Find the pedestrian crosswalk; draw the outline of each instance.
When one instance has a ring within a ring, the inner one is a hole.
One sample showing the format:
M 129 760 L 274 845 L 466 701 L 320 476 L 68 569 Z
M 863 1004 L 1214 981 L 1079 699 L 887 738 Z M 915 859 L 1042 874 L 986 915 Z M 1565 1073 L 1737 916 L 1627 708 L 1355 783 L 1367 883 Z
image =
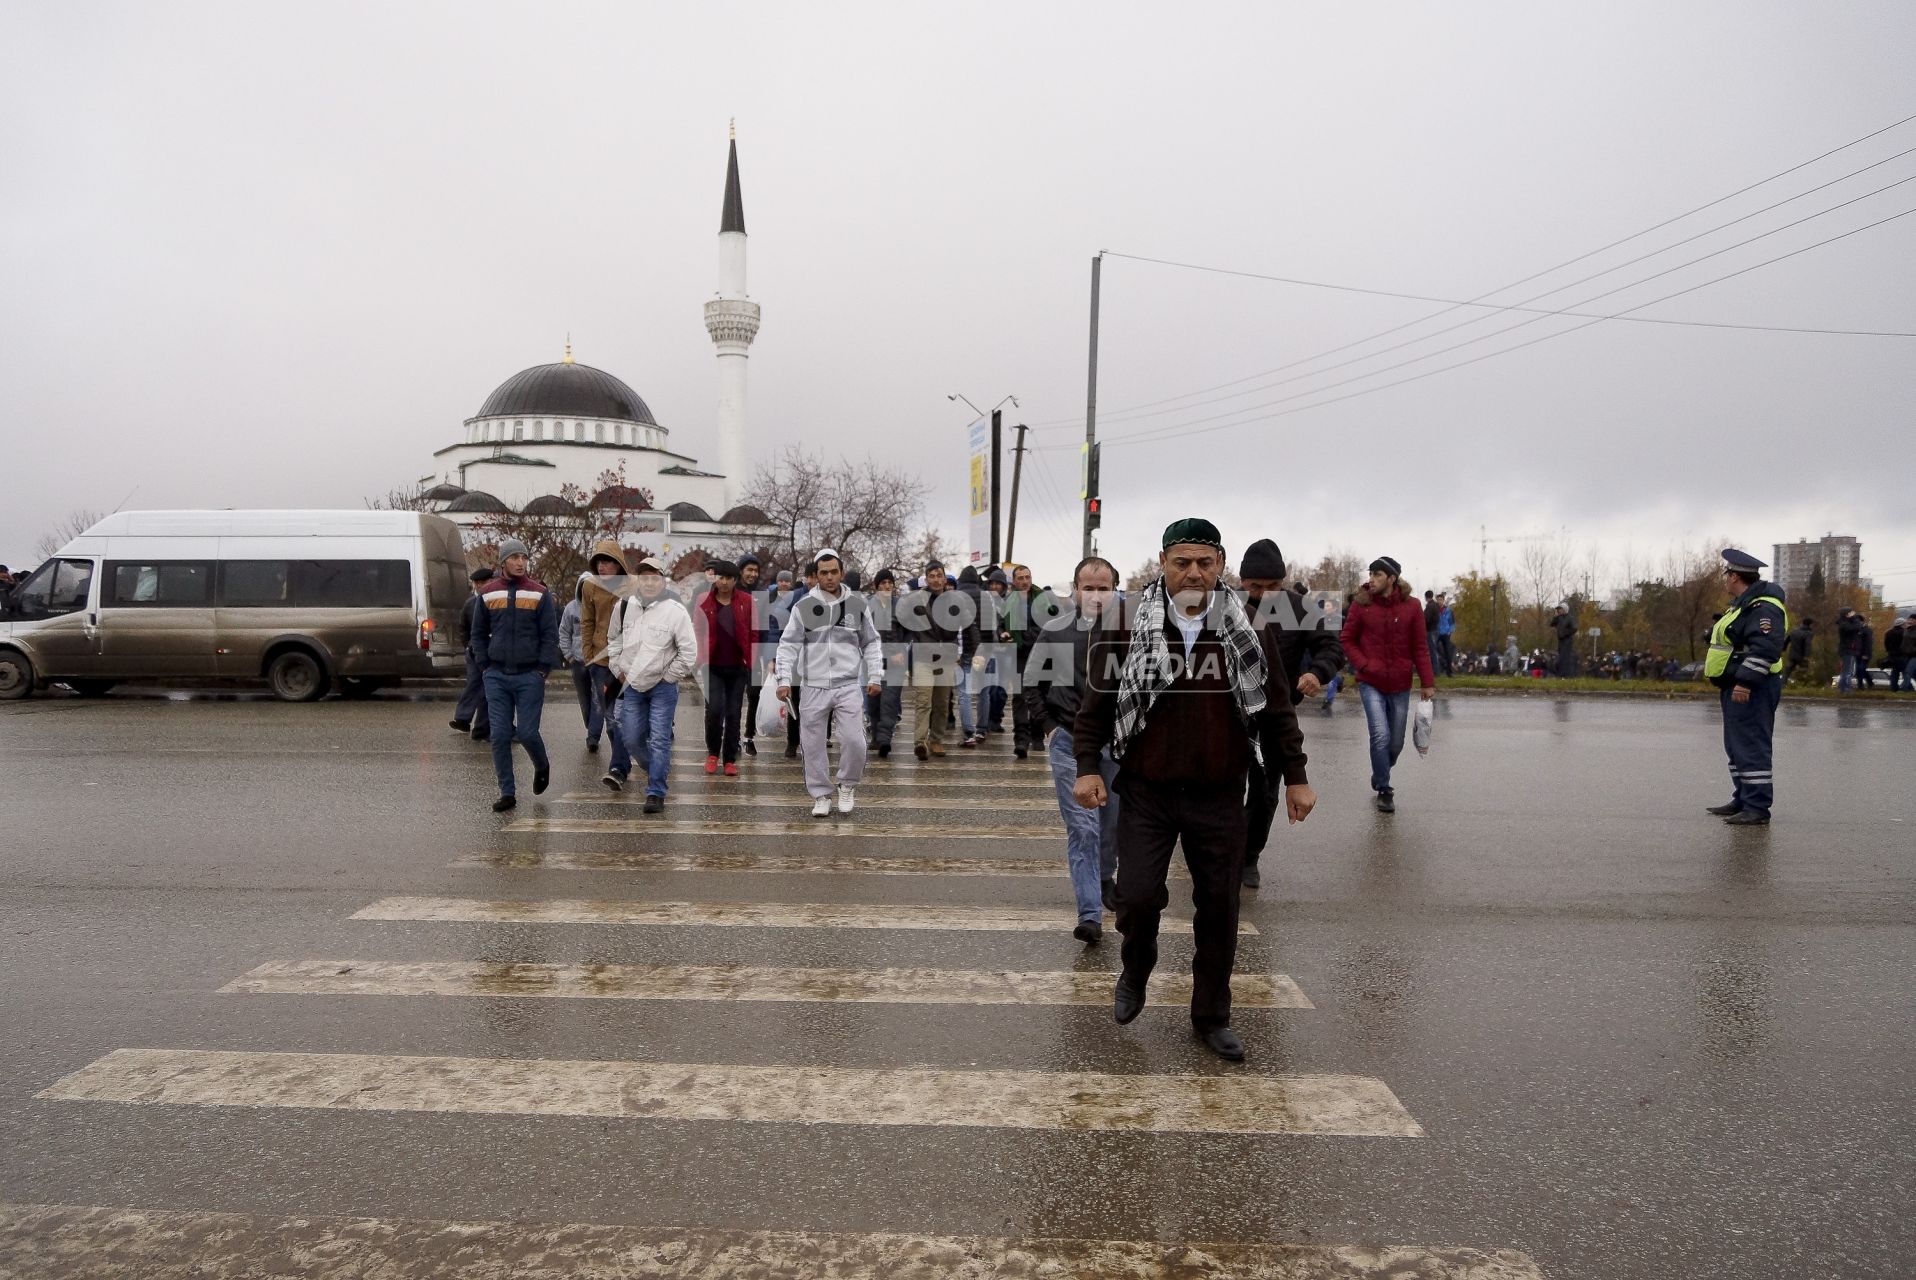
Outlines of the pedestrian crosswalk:
M 390 962 L 374 960 L 313 960 L 265 963 L 220 990 L 227 993 L 344 995 L 542 997 L 592 999 L 959 1004 L 1102 1005 L 1111 999 L 1110 979 L 1102 973 L 1076 971 L 1016 972 L 970 970 L 778 968 L 748 966 L 576 965 L 518 962 Z M 1233 980 L 1234 1004 L 1240 1008 L 1311 1009 L 1311 1003 L 1288 975 L 1246 974 Z M 1172 974 L 1154 986 L 1166 1003 L 1184 1003 L 1190 998 L 1190 976 Z
M 0 1205 L 0 1275 L 119 1277 L 141 1280 L 258 1280 L 262 1277 L 377 1277 L 381 1280 L 735 1280 L 745 1277 L 847 1280 L 1038 1280 L 1521 1280 L 1543 1280 L 1534 1262 L 1516 1251 L 1414 1246 L 1341 1246 L 1261 1243 L 1177 1245 L 1142 1240 L 665 1228 L 586 1223 L 474 1222 L 119 1209 L 58 1205 Z
M 818 821 L 780 816 L 806 803 L 795 764 L 752 760 L 743 779 L 674 781 L 668 815 L 627 815 L 643 796 L 577 788 L 502 826 L 499 846 L 461 854 L 435 849 L 418 866 L 446 877 L 445 892 L 387 893 L 346 912 L 347 925 L 381 946 L 255 957 L 217 990 L 225 998 L 260 1002 L 350 998 L 351 1009 L 491 1009 L 500 1000 L 641 1016 L 648 1009 L 707 1007 L 711 1019 L 754 1017 L 728 1005 L 934 1009 L 954 1051 L 890 1067 L 865 1061 L 683 1060 L 671 1048 L 603 1057 L 422 1053 L 423 1044 L 260 1047 L 132 1044 L 111 1049 L 38 1086 L 40 1105 L 349 1113 L 362 1117 L 516 1117 L 528 1125 L 581 1119 L 613 1125 L 818 1126 L 889 1132 L 905 1152 L 936 1131 L 1149 1137 L 1192 1143 L 1424 1139 L 1426 1129 L 1382 1077 L 1325 1070 L 1167 1069 L 1156 1054 L 1111 1065 L 1083 1048 L 1024 1070 L 982 1066 L 965 1052 L 967 1020 L 1002 1017 L 1108 1020 L 1116 949 L 1079 947 L 1062 832 L 1047 766 L 983 752 L 964 760 L 875 764 L 855 816 Z M 76 1206 L 0 1206 L 0 1275 L 22 1239 L 96 1263 L 98 1275 L 229 1277 L 300 1272 L 279 1251 L 351 1260 L 339 1273 L 413 1277 L 670 1276 L 1034 1276 L 1199 1280 L 1417 1275 L 1432 1280 L 1542 1280 L 1525 1254 L 1464 1248 L 1247 1244 L 922 1235 L 860 1234 L 684 1228 L 267 1217 Z M 1291 975 L 1258 971 L 1244 956 L 1232 987 L 1235 1007 L 1267 1017 L 1311 1018 L 1315 1003 Z M 1154 1038 L 1181 1022 L 1192 984 L 1170 942 L 1144 1018 L 1126 1034 Z M 667 939 L 663 963 L 550 953 L 555 944 L 608 937 Z M 789 939 L 803 929 L 805 963 L 779 964 L 764 943 L 743 946 L 751 963 L 694 962 L 710 939 Z M 900 939 L 941 936 L 945 966 L 885 964 Z M 951 901 L 943 885 L 1002 877 L 1005 903 Z M 701 875 L 697 899 L 657 892 L 653 876 Z M 466 1241 L 458 1268 L 437 1269 L 449 1232 Z M 1056 961 L 1016 963 L 1049 934 L 1058 941 Z M 1168 914 L 1161 932 L 1188 939 L 1191 920 Z M 704 810 L 755 809 L 749 818 L 692 816 Z M 545 873 L 565 873 L 580 892 L 559 892 Z
M 813 903 L 715 903 L 556 899 L 514 901 L 433 897 L 389 897 L 353 913 L 356 920 L 476 923 L 671 925 L 730 927 L 917 930 L 977 932 L 1059 932 L 1059 913 L 1055 908 L 954 905 L 909 906 Z M 1164 933 L 1191 933 L 1191 921 L 1167 916 L 1160 925 Z M 1256 937 L 1256 926 L 1245 921 L 1240 932 Z

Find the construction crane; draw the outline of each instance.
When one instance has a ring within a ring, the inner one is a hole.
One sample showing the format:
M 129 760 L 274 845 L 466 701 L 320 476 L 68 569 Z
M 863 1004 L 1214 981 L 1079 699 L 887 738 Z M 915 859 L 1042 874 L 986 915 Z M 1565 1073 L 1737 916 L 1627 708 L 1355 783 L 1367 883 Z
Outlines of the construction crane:
M 1486 645 L 1495 645 L 1507 618 L 1502 601 L 1501 572 L 1490 579 L 1492 597 L 1490 615 L 1485 641 Z M 1485 577 L 1487 553 L 1489 544 L 1520 543 L 1545 539 L 1552 535 L 1544 534 L 1509 535 L 1493 537 L 1487 534 L 1487 526 L 1480 524 L 1480 554 L 1477 570 L 1480 580 Z

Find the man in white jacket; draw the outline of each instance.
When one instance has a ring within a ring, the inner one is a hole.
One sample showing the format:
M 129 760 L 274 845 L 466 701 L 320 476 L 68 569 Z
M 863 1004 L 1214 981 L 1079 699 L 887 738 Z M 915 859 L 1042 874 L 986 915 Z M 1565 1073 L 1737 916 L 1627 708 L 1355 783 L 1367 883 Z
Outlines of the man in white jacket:
M 608 663 L 613 676 L 625 685 L 620 705 L 620 726 L 635 766 L 646 772 L 645 814 L 663 810 L 680 682 L 697 668 L 696 638 L 688 612 L 680 601 L 667 593 L 663 568 L 657 560 L 647 557 L 635 567 L 636 595 L 624 602 L 608 632 Z
M 850 815 L 854 808 L 856 784 L 861 780 L 868 760 L 863 717 L 865 696 L 880 693 L 884 662 L 882 647 L 867 599 L 843 586 L 844 569 L 838 554 L 828 547 L 817 554 L 817 584 L 795 604 L 783 630 L 775 659 L 776 696 L 789 703 L 794 684 L 804 690 L 798 715 L 807 791 L 813 798 L 812 817 L 827 818 L 832 810 L 832 787 L 828 749 L 828 726 L 835 726 L 840 753 L 837 793 L 837 812 Z

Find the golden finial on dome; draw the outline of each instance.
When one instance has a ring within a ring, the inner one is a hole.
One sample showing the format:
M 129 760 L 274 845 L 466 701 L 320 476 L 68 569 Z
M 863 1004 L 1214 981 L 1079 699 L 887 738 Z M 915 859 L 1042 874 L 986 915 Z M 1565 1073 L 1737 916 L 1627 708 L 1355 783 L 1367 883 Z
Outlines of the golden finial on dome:
M 574 363 L 571 340 L 568 332 L 566 336 L 564 357 L 562 363 L 569 364 Z

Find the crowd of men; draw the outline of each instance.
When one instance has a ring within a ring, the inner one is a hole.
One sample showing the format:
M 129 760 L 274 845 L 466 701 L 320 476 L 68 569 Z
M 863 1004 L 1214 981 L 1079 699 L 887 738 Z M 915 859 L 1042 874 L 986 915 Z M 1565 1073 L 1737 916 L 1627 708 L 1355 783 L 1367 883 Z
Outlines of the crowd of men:
M 502 812 L 516 806 L 515 741 L 531 760 L 535 795 L 548 786 L 551 766 L 539 726 L 547 674 L 563 663 L 571 670 L 587 752 L 612 738 L 604 784 L 615 792 L 643 774 L 646 813 L 661 812 L 671 783 L 672 743 L 681 684 L 696 679 L 704 706 L 705 774 L 736 777 L 768 733 L 783 737 L 785 757 L 800 757 L 813 817 L 850 816 L 872 755 L 886 759 L 908 734 L 913 754 L 933 769 L 951 745 L 976 749 L 990 733 L 1011 733 L 1016 760 L 1042 750 L 1054 783 L 1080 942 L 1099 945 L 1109 912 L 1124 940 L 1112 1014 L 1128 1024 L 1147 1001 L 1172 854 L 1181 848 L 1191 873 L 1195 946 L 1190 1013 L 1195 1034 L 1220 1057 L 1241 1061 L 1245 1050 L 1229 1021 L 1240 890 L 1259 886 L 1258 862 L 1278 813 L 1302 822 L 1315 806 L 1296 707 L 1321 695 L 1327 708 L 1349 672 L 1366 715 L 1374 807 L 1395 812 L 1394 769 L 1411 734 L 1412 691 L 1433 700 L 1438 671 L 1457 669 L 1454 616 L 1440 592 L 1418 598 L 1393 557 L 1379 556 L 1339 614 L 1289 578 L 1277 544 L 1259 539 L 1241 555 L 1238 590 L 1224 585 L 1224 540 L 1211 522 L 1191 517 L 1165 529 L 1157 577 L 1125 595 L 1115 566 L 1093 555 L 1077 563 L 1066 592 L 1040 590 L 1025 565 L 949 571 L 934 559 L 907 578 L 886 568 L 867 587 L 833 547 L 765 583 L 758 560 L 708 561 L 703 575 L 674 586 L 659 563 L 601 542 L 564 609 L 528 570 L 525 545 L 507 540 L 497 569 L 476 571 L 465 617 L 469 681 L 451 725 L 491 744 Z M 1724 581 L 1731 606 L 1713 622 L 1705 676 L 1720 686 L 1733 798 L 1711 810 L 1738 826 L 1767 824 L 1773 795 L 1769 745 L 1792 632 L 1780 588 L 1761 580 L 1755 558 L 1726 549 Z M 1555 629 L 1573 647 L 1575 623 Z M 1895 629 L 1916 634 L 1916 617 Z

